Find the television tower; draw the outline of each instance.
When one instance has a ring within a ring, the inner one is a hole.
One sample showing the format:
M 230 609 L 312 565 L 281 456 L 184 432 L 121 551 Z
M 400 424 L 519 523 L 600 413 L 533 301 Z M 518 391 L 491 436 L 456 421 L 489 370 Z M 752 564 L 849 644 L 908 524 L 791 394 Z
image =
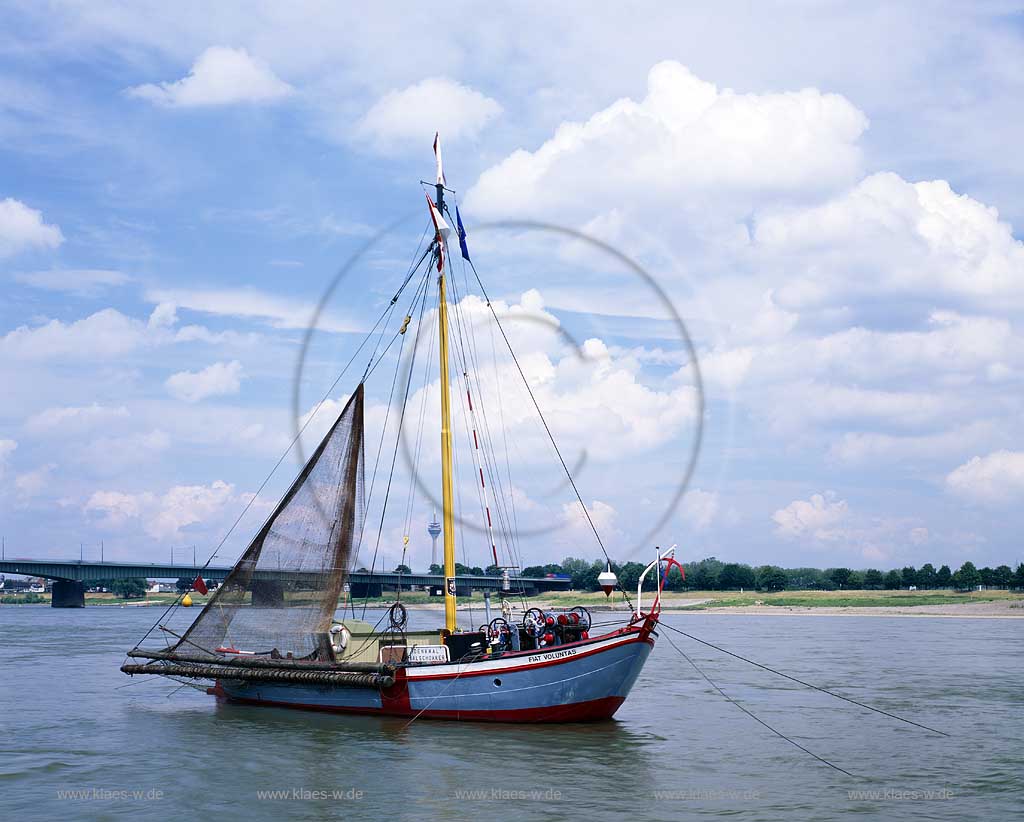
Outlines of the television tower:
M 441 526 L 437 519 L 435 510 L 431 521 L 428 525 L 427 530 L 432 539 L 431 565 L 437 565 L 437 541 L 438 537 L 442 532 Z

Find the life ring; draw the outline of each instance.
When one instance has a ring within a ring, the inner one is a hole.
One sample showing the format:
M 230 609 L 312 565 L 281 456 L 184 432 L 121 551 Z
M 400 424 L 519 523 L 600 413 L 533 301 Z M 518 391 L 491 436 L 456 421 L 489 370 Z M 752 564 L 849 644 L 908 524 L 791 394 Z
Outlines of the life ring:
M 351 639 L 351 633 L 345 625 L 333 625 L 330 630 L 332 648 L 337 655 L 345 651 Z

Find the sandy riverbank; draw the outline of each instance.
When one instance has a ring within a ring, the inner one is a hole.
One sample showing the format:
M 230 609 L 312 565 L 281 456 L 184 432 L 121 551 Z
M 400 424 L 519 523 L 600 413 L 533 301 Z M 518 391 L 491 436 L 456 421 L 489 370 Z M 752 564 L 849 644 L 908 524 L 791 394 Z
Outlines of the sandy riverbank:
M 950 604 L 906 606 L 842 607 L 818 606 L 813 607 L 799 606 L 743 606 L 709 607 L 696 612 L 702 613 L 789 616 L 855 616 L 888 617 L 979 618 L 1024 619 L 1024 610 L 1019 601 L 996 600 L 984 602 L 969 602 Z M 686 609 L 666 609 L 666 612 L 686 613 Z

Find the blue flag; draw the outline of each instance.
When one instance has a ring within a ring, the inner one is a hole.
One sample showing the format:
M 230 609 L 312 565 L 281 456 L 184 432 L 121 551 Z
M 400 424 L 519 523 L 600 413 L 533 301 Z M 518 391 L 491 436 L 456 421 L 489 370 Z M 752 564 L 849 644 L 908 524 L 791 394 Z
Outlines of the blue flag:
M 462 257 L 466 260 L 471 262 L 466 239 L 466 233 L 461 218 L 458 207 L 456 207 L 457 232 L 458 234 Z

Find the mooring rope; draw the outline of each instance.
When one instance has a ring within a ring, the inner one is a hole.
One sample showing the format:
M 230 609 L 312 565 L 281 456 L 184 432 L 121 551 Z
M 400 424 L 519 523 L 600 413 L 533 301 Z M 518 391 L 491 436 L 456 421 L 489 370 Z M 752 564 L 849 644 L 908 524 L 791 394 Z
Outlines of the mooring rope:
M 793 739 L 779 731 L 757 716 L 736 700 L 728 696 L 722 688 L 716 683 L 681 649 L 666 635 L 665 640 L 727 701 L 731 703 L 753 719 L 778 736 L 820 762 L 848 776 L 856 778 L 853 774 L 818 755 L 801 745 Z
M 659 622 L 660 627 L 666 628 L 697 642 L 719 651 L 740 660 L 809 688 L 899 721 L 909 724 L 939 735 L 948 737 L 949 734 L 920 723 L 905 718 L 818 686 L 812 684 L 737 654 L 665 623 Z

